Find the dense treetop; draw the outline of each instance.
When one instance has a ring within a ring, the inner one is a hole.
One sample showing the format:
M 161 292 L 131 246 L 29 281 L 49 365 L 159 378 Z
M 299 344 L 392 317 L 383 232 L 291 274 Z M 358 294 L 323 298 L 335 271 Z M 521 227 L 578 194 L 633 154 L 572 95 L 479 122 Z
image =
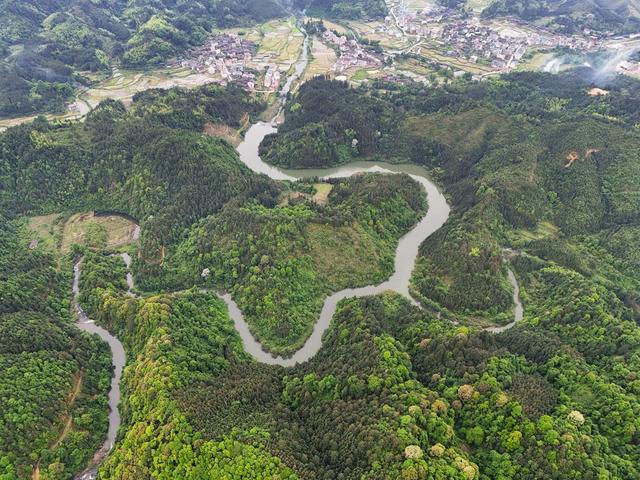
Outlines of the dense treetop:
M 231 290 L 256 335 L 272 350 L 289 353 L 307 334 L 324 296 L 333 290 L 380 281 L 389 275 L 396 243 L 428 207 L 418 186 L 406 176 L 361 175 L 347 180 L 276 182 L 248 171 L 227 142 L 201 134 L 207 122 L 239 128 L 265 108 L 240 90 L 206 87 L 192 91 L 152 91 L 138 95 L 128 112 L 119 102 L 105 102 L 82 123 L 52 124 L 40 119 L 0 135 L 0 412 L 0 477 L 27 478 L 39 459 L 43 478 L 64 479 L 84 465 L 105 426 L 105 347 L 70 326 L 70 258 L 31 248 L 22 215 L 97 209 L 124 211 L 141 219 L 142 235 L 133 266 L 139 297 L 127 296 L 123 262 L 109 251 L 85 250 L 80 300 L 92 318 L 120 336 L 130 361 L 123 378 L 122 426 L 115 449 L 101 468 L 101 479 L 223 478 L 465 480 L 638 478 L 640 458 L 639 198 L 638 82 L 623 79 L 611 85 L 605 98 L 586 95 L 592 84 L 576 75 L 515 74 L 483 83 L 458 82 L 437 88 L 376 84 L 366 90 L 319 78 L 304 85 L 287 106 L 285 125 L 262 145 L 265 160 L 292 167 L 336 165 L 360 158 L 423 164 L 448 194 L 454 210 L 448 223 L 421 247 L 411 289 L 420 307 L 395 294 L 342 301 L 319 351 L 310 361 L 289 369 L 256 364 L 248 357 L 226 309 L 213 290 Z M 524 321 L 496 336 L 482 327 L 512 320 L 511 285 L 505 280 L 508 267 L 517 275 L 525 308 Z M 79 375 L 89 394 L 69 401 Z M 71 434 L 55 446 L 68 414 L 73 418 Z
M 385 0 L 353 0 L 349 1 L 345 0 L 293 0 L 293 3 L 296 8 L 305 10 L 307 14 L 314 16 L 326 16 L 341 19 L 347 19 L 351 20 L 358 19 L 375 19 L 384 18 L 388 12 L 387 6 Z
M 29 250 L 26 245 L 26 230 L 22 222 L 10 221 L 0 214 L 0 477 L 9 480 L 30 477 L 37 463 L 43 471 L 51 470 L 53 478 L 68 478 L 83 467 L 100 445 L 107 428 L 107 391 L 111 372 L 108 347 L 97 339 L 84 334 L 69 324 L 69 264 L 66 273 L 55 268 L 56 259 L 49 253 Z

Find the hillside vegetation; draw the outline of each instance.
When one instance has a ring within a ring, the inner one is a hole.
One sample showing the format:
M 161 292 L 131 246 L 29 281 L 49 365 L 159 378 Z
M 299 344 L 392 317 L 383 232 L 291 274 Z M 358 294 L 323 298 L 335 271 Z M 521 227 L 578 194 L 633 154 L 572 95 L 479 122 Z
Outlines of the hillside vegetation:
M 623 230 L 640 221 L 640 205 L 634 184 L 640 174 L 636 161 L 640 139 L 634 126 L 638 120 L 634 107 L 640 98 L 638 82 L 623 80 L 611 87 L 611 96 L 595 98 L 587 95 L 588 84 L 575 75 L 516 74 L 482 84 L 462 82 L 435 90 L 414 86 L 400 89 L 382 84 L 372 90 L 348 88 L 344 83 L 316 79 L 304 85 L 288 107 L 287 119 L 277 135 L 266 138 L 261 148 L 265 161 L 290 167 L 330 166 L 361 158 L 416 162 L 430 168 L 434 177 L 444 184 L 453 201 L 456 212 L 448 224 L 424 244 L 414 283 L 415 294 L 433 307 L 470 316 L 496 319 L 511 312 L 510 292 L 501 251 L 514 238 L 548 221 L 564 234 L 581 242 L 580 235 L 608 236 L 608 232 Z M 632 275 L 626 286 L 636 285 L 639 277 Z M 535 238 L 536 245 L 551 241 L 547 238 Z M 508 236 L 509 229 L 519 232 Z
M 239 128 L 265 108 L 239 89 L 208 86 L 193 90 L 148 91 L 135 97 L 130 111 L 115 101 L 104 102 L 81 123 L 52 124 L 42 119 L 9 130 L 0 136 L 0 207 L 7 215 L 0 224 L 8 230 L 2 238 L 0 328 L 7 344 L 0 351 L 0 366 L 6 374 L 0 401 L 5 407 L 0 425 L 0 475 L 8 479 L 27 478 L 37 466 L 41 478 L 66 479 L 84 467 L 106 429 L 109 362 L 106 345 L 82 335 L 71 324 L 70 291 L 72 259 L 84 254 L 80 301 L 91 318 L 110 328 L 123 340 L 131 366 L 124 375 L 123 429 L 118 437 L 119 447 L 102 468 L 102 478 L 201 478 L 205 475 L 260 475 L 298 478 L 287 459 L 267 448 L 269 433 L 263 428 L 233 429 L 214 440 L 203 442 L 200 430 L 186 420 L 178 389 L 214 380 L 228 369 L 250 364 L 224 306 L 213 294 L 199 292 L 165 293 L 194 286 L 227 289 L 233 292 L 257 336 L 274 352 L 290 353 L 307 338 L 326 294 L 346 287 L 381 282 L 392 273 L 396 241 L 425 213 L 425 197 L 419 185 L 402 176 L 369 175 L 326 183 L 277 183 L 248 171 L 227 142 L 202 134 L 208 121 Z M 61 218 L 75 219 L 71 212 L 119 211 L 140 219 L 142 235 L 134 265 L 137 289 L 154 291 L 139 299 L 126 296 L 125 266 L 101 231 L 86 233 L 81 246 L 64 243 Z M 43 243 L 33 243 L 27 224 L 35 228 Z M 28 377 L 28 385 L 13 380 Z M 131 454 L 140 461 L 129 462 Z
M 36 468 L 43 479 L 68 479 L 85 467 L 100 446 L 107 429 L 107 396 L 111 375 L 109 348 L 96 338 L 83 334 L 72 325 L 71 292 L 72 257 L 79 254 L 77 247 L 68 245 L 71 255 L 61 256 L 54 232 L 44 229 L 36 235 L 48 237 L 41 242 L 33 242 L 34 234 L 21 216 L 94 210 L 116 210 L 147 220 L 149 235 L 145 234 L 144 245 L 167 244 L 190 223 L 219 209 L 232 197 L 260 198 L 260 192 L 274 189 L 270 181 L 255 177 L 237 161 L 235 150 L 223 140 L 205 137 L 200 133 L 206 121 L 223 122 L 233 127 L 264 108 L 239 91 L 206 87 L 193 91 L 149 92 L 139 98 L 128 113 L 120 103 L 107 101 L 90 114 L 85 123 L 54 125 L 43 120 L 11 129 L 0 136 L 0 477 L 9 480 L 29 478 Z M 97 275 L 101 288 L 124 288 L 125 271 L 120 259 L 110 259 L 112 264 Z M 88 237 L 85 242 L 96 249 L 105 248 L 107 241 L 93 243 Z M 201 108 L 194 114 L 189 102 L 197 102 Z M 86 263 L 90 269 L 97 261 L 90 255 Z M 169 127 L 182 122 L 184 129 Z
M 37 465 L 48 478 L 68 478 L 82 468 L 100 446 L 107 429 L 107 396 L 111 375 L 111 365 L 108 346 L 70 325 L 70 263 L 64 258 L 65 272 L 56 269 L 56 258 L 49 253 L 29 250 L 26 228 L 22 222 L 11 221 L 0 214 L 0 477 L 7 480 L 30 478 Z
M 294 7 L 301 10 L 305 10 L 308 15 L 329 17 L 343 19 L 354 20 L 358 19 L 367 20 L 383 18 L 388 14 L 387 6 L 385 0 L 353 0 L 349 1 L 345 0 L 293 0 Z
M 422 245 L 413 279 L 413 295 L 432 314 L 412 312 L 385 297 L 351 302 L 353 318 L 378 318 L 377 332 L 389 332 L 409 353 L 411 376 L 433 392 L 428 407 L 451 414 L 453 431 L 480 472 L 478 478 L 469 468 L 467 478 L 531 479 L 536 478 L 632 478 L 638 475 L 638 369 L 640 277 L 637 272 L 637 231 L 640 220 L 635 183 L 640 172 L 638 162 L 637 106 L 640 84 L 620 78 L 605 99 L 587 96 L 590 85 L 574 74 L 556 76 L 521 73 L 478 84 L 461 81 L 441 88 L 401 87 L 379 83 L 369 89 L 351 89 L 341 83 L 317 79 L 303 86 L 293 99 L 283 128 L 263 144 L 264 157 L 273 163 L 303 168 L 314 157 L 314 166 L 333 165 L 362 158 L 415 162 L 427 167 L 449 195 L 455 210 L 448 222 Z M 499 336 L 475 328 L 513 320 L 511 289 L 506 279 L 506 258 L 519 279 L 525 310 L 524 321 Z M 446 442 L 424 454 L 428 464 L 448 450 Z M 399 413 L 406 431 L 414 432 L 419 418 Z M 415 468 L 405 478 L 441 478 Z M 373 118 L 373 142 L 365 118 Z M 426 412 L 421 403 L 410 411 Z M 453 326 L 444 319 L 460 322 L 463 326 Z M 310 392 L 301 403 L 313 402 Z M 382 409 L 393 414 L 388 402 Z M 516 250 L 505 255 L 504 247 Z
M 239 90 L 209 86 L 191 91 L 153 91 L 137 96 L 129 112 L 119 102 L 105 102 L 82 123 L 52 124 L 40 119 L 0 134 L 0 439 L 0 478 L 28 478 L 39 461 L 41 479 L 68 480 L 85 465 L 106 427 L 107 347 L 75 330 L 70 321 L 71 256 L 53 255 L 52 242 L 32 246 L 25 216 L 108 210 L 136 215 L 143 229 L 140 244 L 125 247 L 132 253 L 137 297 L 128 294 L 123 260 L 98 242 L 69 248 L 75 257 L 84 255 L 80 301 L 90 317 L 119 336 L 128 354 L 122 382 L 122 424 L 115 447 L 100 468 L 99 478 L 118 480 L 224 478 L 306 480 L 446 480 L 631 479 L 640 477 L 640 283 L 638 245 L 640 234 L 638 82 L 620 79 L 605 97 L 590 97 L 580 76 L 520 73 L 480 83 L 461 81 L 440 87 L 376 85 L 357 89 L 321 78 L 307 83 L 291 99 L 281 131 L 261 146 L 266 159 L 284 166 L 323 166 L 370 158 L 419 163 L 440 183 L 454 210 L 448 222 L 421 246 L 411 290 L 420 307 L 394 293 L 341 301 L 316 356 L 292 368 L 258 364 L 246 353 L 217 289 L 232 291 L 256 336 L 272 351 L 290 354 L 307 336 L 325 295 L 341 288 L 378 282 L 390 274 L 396 242 L 428 208 L 421 189 L 405 175 L 366 174 L 347 179 L 277 182 L 250 172 L 227 141 L 202 134 L 209 121 L 240 129 L 266 107 Z M 509 267 L 520 282 L 525 318 L 510 329 L 494 335 L 483 328 L 513 320 Z
M 179 289 L 199 284 L 222 288 L 232 293 L 256 337 L 267 349 L 280 354 L 290 354 L 299 349 L 310 334 L 328 293 L 348 288 L 380 283 L 393 274 L 396 243 L 423 215 L 425 210 L 424 191 L 407 176 L 367 175 L 345 180 L 332 180 L 333 187 L 325 206 L 293 193 L 288 205 L 267 208 L 254 202 L 231 202 L 220 213 L 201 221 L 190 229 L 187 239 L 177 247 L 176 254 L 167 259 L 157 277 L 147 277 L 140 285 L 155 289 Z M 294 185 L 302 190 L 309 189 L 309 184 Z M 203 281 L 200 273 L 206 270 L 210 275 Z

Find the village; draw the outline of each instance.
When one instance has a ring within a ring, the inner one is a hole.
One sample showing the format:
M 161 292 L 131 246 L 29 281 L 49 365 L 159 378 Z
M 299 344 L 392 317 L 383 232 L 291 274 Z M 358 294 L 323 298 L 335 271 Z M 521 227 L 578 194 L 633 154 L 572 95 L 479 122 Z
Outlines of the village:
M 322 40 L 337 50 L 338 57 L 333 69 L 341 77 L 349 68 L 370 68 L 380 66 L 383 62 L 385 56 L 367 50 L 364 46 L 354 39 L 349 39 L 343 35 L 338 35 L 334 32 L 330 30 L 325 30 L 322 36 Z
M 358 35 L 324 27 L 317 32 L 320 42 L 335 52 L 333 59 L 315 74 L 332 73 L 336 79 L 361 81 L 367 78 L 381 78 L 392 83 L 431 82 L 422 72 L 398 68 L 394 60 L 412 55 L 426 59 L 430 65 L 452 67 L 451 75 L 456 78 L 469 73 L 474 80 L 484 80 L 488 74 L 511 72 L 530 59 L 533 53 L 558 48 L 564 48 L 584 52 L 592 52 L 602 47 L 602 40 L 592 35 L 562 35 L 534 26 L 486 21 L 470 13 L 435 5 L 413 10 L 408 9 L 404 0 L 389 0 L 389 14 L 384 21 L 370 26 L 375 45 L 362 32 Z M 208 81 L 222 85 L 234 84 L 250 92 L 271 94 L 277 92 L 297 56 L 298 50 L 283 56 L 264 48 L 262 37 L 232 30 L 213 35 L 201 46 L 191 49 L 170 65 L 208 77 Z M 620 73 L 640 75 L 638 64 L 627 62 L 619 67 Z M 268 35 L 273 43 L 283 36 L 274 28 Z M 393 49 L 384 38 L 395 42 Z
M 489 22 L 469 13 L 440 6 L 432 6 L 418 11 L 408 11 L 404 0 L 390 0 L 390 15 L 386 17 L 384 24 L 376 28 L 378 33 L 397 38 L 405 38 L 414 40 L 413 45 L 407 49 L 407 53 L 420 53 L 424 47 L 435 45 L 448 57 L 471 63 L 484 65 L 503 73 L 516 69 L 527 53 L 533 49 L 549 49 L 561 47 L 584 52 L 598 49 L 601 45 L 600 39 L 593 35 L 568 36 L 552 32 L 530 25 L 515 25 L 511 28 Z
M 177 66 L 190 69 L 195 72 L 208 74 L 212 76 L 212 82 L 220 84 L 224 86 L 233 83 L 248 91 L 260 91 L 269 93 L 278 91 L 282 76 L 281 70 L 277 64 L 268 61 L 269 59 L 256 56 L 257 45 L 237 34 L 225 34 L 213 35 L 204 45 L 190 50 L 172 66 Z M 261 80 L 261 85 L 257 85 Z

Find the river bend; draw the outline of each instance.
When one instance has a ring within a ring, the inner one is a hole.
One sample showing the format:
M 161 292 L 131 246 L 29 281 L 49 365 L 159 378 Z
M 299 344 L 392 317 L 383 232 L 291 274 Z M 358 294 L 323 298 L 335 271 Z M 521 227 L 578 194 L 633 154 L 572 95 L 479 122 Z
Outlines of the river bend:
M 290 357 L 275 357 L 263 349 L 261 344 L 251 335 L 249 327 L 237 305 L 228 294 L 220 297 L 227 303 L 231 317 L 242 339 L 245 349 L 257 360 L 264 363 L 281 365 L 287 367 L 306 361 L 314 356 L 322 346 L 322 336 L 329 327 L 332 318 L 340 301 L 346 298 L 372 296 L 388 291 L 394 291 L 404 296 L 416 304 L 409 292 L 410 278 L 415 266 L 419 248 L 423 241 L 443 226 L 450 214 L 450 208 L 444 196 L 428 177 L 427 172 L 423 167 L 407 164 L 398 165 L 381 162 L 356 162 L 340 167 L 325 169 L 283 170 L 266 164 L 259 156 L 259 146 L 266 135 L 277 132 L 271 124 L 261 122 L 252 126 L 247 132 L 244 140 L 238 148 L 239 155 L 243 163 L 256 172 L 264 174 L 275 180 L 295 180 L 313 177 L 328 178 L 345 178 L 363 172 L 396 173 L 405 173 L 420 184 L 426 192 L 428 203 L 428 210 L 425 216 L 406 234 L 400 240 L 396 250 L 393 275 L 386 281 L 381 284 L 352 289 L 346 289 L 330 295 L 325 301 L 319 317 L 310 336 L 302 347 Z

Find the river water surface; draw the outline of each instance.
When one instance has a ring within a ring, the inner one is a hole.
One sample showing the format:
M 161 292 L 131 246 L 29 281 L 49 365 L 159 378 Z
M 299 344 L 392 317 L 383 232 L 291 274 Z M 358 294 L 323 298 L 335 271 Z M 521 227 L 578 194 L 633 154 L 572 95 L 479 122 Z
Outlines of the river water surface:
M 118 430 L 121 423 L 121 419 L 118 407 L 120 400 L 120 382 L 123 369 L 126 363 L 126 354 L 123 346 L 117 338 L 105 329 L 95 324 L 93 320 L 89 319 L 79 303 L 81 267 L 84 258 L 80 258 L 74 266 L 74 274 L 72 288 L 72 305 L 77 317 L 76 325 L 81 330 L 91 334 L 96 334 L 109 345 L 111 351 L 112 363 L 114 370 L 114 374 L 111 381 L 111 386 L 108 397 L 108 402 L 110 411 L 107 438 L 90 463 L 89 468 L 76 476 L 75 480 L 94 480 L 97 476 L 97 469 L 114 445 Z M 128 295 L 133 296 L 134 280 L 129 268 L 131 263 L 131 257 L 127 252 L 120 254 L 127 268 L 127 275 Z M 131 237 L 131 241 L 137 240 L 140 235 L 140 228 L 137 223 Z
M 83 259 L 81 258 L 74 266 L 74 276 L 72 289 L 73 293 L 73 307 L 77 316 L 77 327 L 81 330 L 92 334 L 96 334 L 110 346 L 114 371 L 108 398 L 110 411 L 107 437 L 103 445 L 90 463 L 90 468 L 77 476 L 76 480 L 92 480 L 96 478 L 98 467 L 113 447 L 121 420 L 118 408 L 120 400 L 120 381 L 123 369 L 126 362 L 126 355 L 123 346 L 119 340 L 105 329 L 95 324 L 93 320 L 90 320 L 78 302 L 79 292 L 79 283 L 81 272 L 81 266 Z
M 278 131 L 272 124 L 260 122 L 251 127 L 247 132 L 244 140 L 237 148 L 242 162 L 255 172 L 264 174 L 275 180 L 294 180 L 317 177 L 324 178 L 345 178 L 362 172 L 403 173 L 408 175 L 423 187 L 427 194 L 428 206 L 427 214 L 404 236 L 400 240 L 396 250 L 394 274 L 385 282 L 360 288 L 343 290 L 330 295 L 325 301 L 319 318 L 305 344 L 291 358 L 275 357 L 264 350 L 262 346 L 253 336 L 240 310 L 229 294 L 220 296 L 227 304 L 236 328 L 242 339 L 244 347 L 255 359 L 263 363 L 290 366 L 306 361 L 315 355 L 322 346 L 322 337 L 328 328 L 339 302 L 346 298 L 372 296 L 388 291 L 394 291 L 404 296 L 417 305 L 409 293 L 410 278 L 414 269 L 420 245 L 431 235 L 443 226 L 450 214 L 450 208 L 444 196 L 437 187 L 429 178 L 426 170 L 422 167 L 412 164 L 391 164 L 383 162 L 355 162 L 335 168 L 293 170 L 281 169 L 265 163 L 259 156 L 259 145 L 266 136 Z M 515 308 L 514 321 L 508 325 L 497 327 L 490 327 L 485 330 L 496 334 L 506 331 L 523 319 L 523 307 L 520 299 L 518 282 L 512 270 L 508 268 L 508 278 L 514 290 L 513 297 Z

